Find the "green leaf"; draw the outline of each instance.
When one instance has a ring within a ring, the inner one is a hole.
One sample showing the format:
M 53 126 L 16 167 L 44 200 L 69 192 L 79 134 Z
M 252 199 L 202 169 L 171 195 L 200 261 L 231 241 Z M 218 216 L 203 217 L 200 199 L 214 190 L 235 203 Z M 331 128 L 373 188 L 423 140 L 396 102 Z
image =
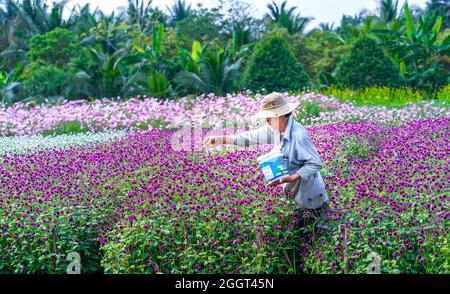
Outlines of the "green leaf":
M 403 78 L 404 76 L 405 78 L 405 75 L 407 71 L 406 65 L 404 61 L 401 61 L 400 64 L 400 72 Z
M 411 12 L 407 3 L 405 5 L 404 11 L 405 9 L 406 25 L 406 35 L 408 39 L 412 41 L 413 39 L 413 34 L 417 33 L 416 32 L 416 30 L 411 13 Z
M 192 58 L 195 62 L 199 62 L 200 61 L 200 57 L 199 53 L 201 52 L 201 46 L 200 42 L 196 41 L 194 41 L 192 45 L 192 50 L 191 54 Z
M 436 21 L 432 29 L 432 33 L 438 35 L 441 29 L 442 23 L 442 16 L 439 16 Z
M 152 36 L 152 45 L 154 53 L 158 54 L 159 52 L 160 54 L 163 39 L 164 35 L 164 25 L 160 23 L 154 29 Z
M 421 31 L 425 34 L 426 37 L 429 34 L 428 27 L 424 21 L 422 17 L 420 17 L 419 20 L 420 27 Z
M 132 44 L 134 48 L 137 52 L 141 54 L 145 54 L 146 52 L 144 49 L 135 43 L 133 41 L 133 44 Z

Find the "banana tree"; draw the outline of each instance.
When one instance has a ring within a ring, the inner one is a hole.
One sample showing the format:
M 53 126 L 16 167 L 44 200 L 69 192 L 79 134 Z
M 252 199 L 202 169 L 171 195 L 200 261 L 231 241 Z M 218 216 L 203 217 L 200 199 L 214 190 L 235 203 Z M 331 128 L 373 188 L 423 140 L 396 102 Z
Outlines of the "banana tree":
M 196 73 L 199 73 L 200 69 L 200 57 L 205 51 L 207 47 L 208 46 L 202 46 L 200 42 L 196 41 L 195 40 L 192 44 L 192 48 L 190 52 L 184 48 L 180 47 L 177 47 L 178 63 L 180 67 L 184 70 Z
M 425 12 L 429 13 L 433 11 L 438 15 L 444 16 L 443 17 L 443 23 L 442 25 L 444 30 L 450 28 L 450 0 L 429 0 L 426 5 Z
M 134 50 L 133 52 L 124 58 L 123 62 L 127 65 L 138 65 L 139 70 L 147 72 L 153 71 L 158 63 L 162 57 L 162 47 L 164 40 L 165 36 L 164 31 L 164 25 L 160 23 L 153 26 L 152 39 L 152 46 L 148 46 L 143 47 L 136 43 L 131 43 Z
M 400 66 L 401 74 L 409 81 L 410 85 L 414 87 L 433 91 L 442 84 L 448 82 L 448 73 L 445 73 L 445 66 L 449 67 L 448 60 L 450 53 L 450 35 L 442 40 L 439 40 L 443 20 L 442 16 L 436 17 L 434 13 L 419 17 L 417 22 L 414 21 L 412 14 L 407 4 L 405 4 L 404 9 L 405 19 L 403 31 L 385 30 L 375 30 L 373 31 L 381 40 L 388 52 Z

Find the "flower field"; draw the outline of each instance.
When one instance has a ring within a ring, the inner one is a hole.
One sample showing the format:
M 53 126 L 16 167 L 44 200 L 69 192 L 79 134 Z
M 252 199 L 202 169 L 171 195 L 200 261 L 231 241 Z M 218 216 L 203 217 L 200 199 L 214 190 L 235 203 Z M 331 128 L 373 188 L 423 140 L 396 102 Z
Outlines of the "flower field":
M 199 116 L 203 119 L 207 119 L 210 125 L 217 125 L 224 121 L 242 123 L 249 115 L 257 112 L 263 96 L 259 94 L 253 95 L 246 93 L 242 93 L 234 95 L 229 94 L 224 97 L 217 97 L 213 94 L 190 98 L 184 97 L 175 101 L 166 100 L 162 101 L 150 98 L 134 98 L 125 102 L 110 99 L 96 100 L 90 103 L 82 100 L 65 102 L 60 105 L 53 106 L 44 104 L 40 105 L 19 102 L 10 107 L 0 106 L 0 136 L 30 136 L 66 127 L 69 123 L 77 123 L 79 129 L 91 131 L 130 130 L 149 130 L 162 127 L 177 128 L 191 121 L 194 116 Z M 413 103 L 408 103 L 402 109 L 391 109 L 384 106 L 357 106 L 349 102 L 342 103 L 335 98 L 313 93 L 307 93 L 300 96 L 286 96 L 290 102 L 300 101 L 301 105 L 298 112 L 298 121 L 309 126 L 352 121 L 371 121 L 383 124 L 400 123 L 422 118 L 450 117 L 450 112 L 448 99 L 438 104 L 432 101 Z
M 282 187 L 267 188 L 255 158 L 272 148 L 267 145 L 256 147 L 190 151 L 174 149 L 171 140 L 178 128 L 198 114 L 213 125 L 223 120 L 240 120 L 257 111 L 261 97 L 243 94 L 214 97 L 183 98 L 175 102 L 159 102 L 154 99 L 136 99 L 126 102 L 104 100 L 91 103 L 75 101 L 52 107 L 23 104 L 0 109 L 0 133 L 9 137 L 1 138 L 0 183 L 0 273 L 66 273 L 67 255 L 73 251 L 80 254 L 83 273 L 97 272 L 116 273 L 365 273 L 378 257 L 381 273 L 450 273 L 450 188 L 450 112 L 448 107 L 428 102 L 407 105 L 400 110 L 381 107 L 359 107 L 322 95 L 309 93 L 301 96 L 289 96 L 290 101 L 300 100 L 302 104 L 296 119 L 304 123 L 324 163 L 322 173 L 331 202 L 317 224 L 297 229 L 293 199 L 282 193 Z M 84 134 L 41 137 L 62 122 L 79 121 L 82 128 L 91 131 L 109 131 L 104 134 Z M 14 140 L 28 146 L 35 146 L 30 149 L 22 148 Z

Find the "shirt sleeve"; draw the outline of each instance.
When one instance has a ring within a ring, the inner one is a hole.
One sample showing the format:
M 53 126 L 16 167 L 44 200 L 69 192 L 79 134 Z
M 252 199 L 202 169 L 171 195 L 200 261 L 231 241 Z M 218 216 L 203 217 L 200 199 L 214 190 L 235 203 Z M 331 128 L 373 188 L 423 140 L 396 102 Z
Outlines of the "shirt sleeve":
M 297 160 L 306 162 L 304 164 L 297 172 L 301 177 L 303 181 L 303 178 L 306 182 L 310 177 L 310 176 L 318 172 L 323 167 L 323 163 L 316 150 L 311 139 L 310 139 L 309 135 L 305 135 L 300 138 L 296 146 L 296 151 L 295 156 Z
M 273 137 L 270 129 L 269 126 L 263 126 L 257 129 L 244 132 L 233 136 L 234 140 L 233 139 L 233 144 L 241 147 L 245 147 L 249 146 L 267 144 L 272 144 L 273 139 L 271 138 Z

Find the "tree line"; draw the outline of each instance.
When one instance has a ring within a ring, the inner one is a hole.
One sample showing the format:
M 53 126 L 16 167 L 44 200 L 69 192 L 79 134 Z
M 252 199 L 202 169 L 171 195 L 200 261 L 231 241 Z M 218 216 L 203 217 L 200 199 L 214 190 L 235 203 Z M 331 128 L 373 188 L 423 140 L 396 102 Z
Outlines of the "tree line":
M 71 9 L 69 17 L 64 18 L 63 13 L 68 7 L 68 0 L 54 2 L 51 7 L 46 0 L 0 0 L 0 99 L 5 105 L 20 101 L 48 101 L 62 96 L 68 99 L 88 99 L 120 97 L 124 99 L 144 95 L 167 99 L 183 95 L 213 93 L 220 95 L 249 89 L 255 91 L 263 89 L 282 91 L 323 90 L 332 87 L 357 89 L 374 86 L 407 87 L 425 91 L 431 95 L 449 83 L 450 61 L 450 0 L 429 0 L 424 9 L 399 4 L 399 0 L 380 0 L 376 11 L 363 10 L 355 16 L 343 15 L 339 24 L 321 23 L 317 28 L 306 30 L 314 17 L 302 15 L 297 7 L 289 5 L 288 1 L 268 3 L 265 16 L 258 18 L 252 16 L 253 6 L 240 0 L 220 1 L 218 7 L 206 8 L 201 5 L 194 7 L 183 0 L 177 0 L 164 10 L 145 0 L 128 0 L 127 8 L 107 14 L 88 5 L 76 5 Z

